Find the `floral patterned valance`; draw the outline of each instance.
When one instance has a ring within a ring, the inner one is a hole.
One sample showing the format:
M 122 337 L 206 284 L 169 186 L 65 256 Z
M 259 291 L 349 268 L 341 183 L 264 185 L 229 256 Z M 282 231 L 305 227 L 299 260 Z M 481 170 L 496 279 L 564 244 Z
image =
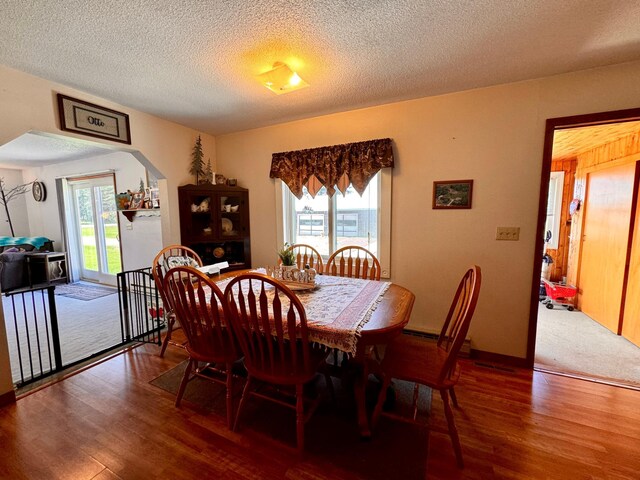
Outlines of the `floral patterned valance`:
M 328 195 L 332 196 L 337 189 L 344 194 L 350 183 L 361 196 L 372 177 L 382 168 L 394 166 L 394 159 L 391 139 L 387 138 L 360 142 L 295 151 L 276 153 L 272 155 L 270 178 L 280 178 L 297 198 L 302 198 L 303 186 L 307 186 L 309 192 L 313 197 L 322 186 L 326 187 Z

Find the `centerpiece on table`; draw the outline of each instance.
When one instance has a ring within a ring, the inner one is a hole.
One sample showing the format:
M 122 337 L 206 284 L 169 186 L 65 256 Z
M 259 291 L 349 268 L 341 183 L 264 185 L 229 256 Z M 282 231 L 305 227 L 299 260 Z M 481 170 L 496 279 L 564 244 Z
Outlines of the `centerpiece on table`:
M 280 264 L 275 267 L 266 267 L 267 275 L 281 281 L 286 285 L 293 290 L 297 290 L 312 289 L 316 287 L 315 278 L 317 273 L 315 269 L 311 268 L 307 265 L 303 270 L 299 269 L 296 264 L 295 252 L 291 249 L 289 244 L 285 243 L 282 249 L 278 253 Z

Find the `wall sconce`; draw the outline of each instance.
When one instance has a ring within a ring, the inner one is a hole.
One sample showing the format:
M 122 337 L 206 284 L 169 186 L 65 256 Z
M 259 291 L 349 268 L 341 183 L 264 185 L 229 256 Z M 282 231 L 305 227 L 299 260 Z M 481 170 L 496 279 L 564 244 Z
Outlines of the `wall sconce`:
M 273 66 L 273 69 L 259 75 L 258 76 L 259 81 L 267 88 L 278 95 L 300 89 L 309 86 L 298 74 L 290 69 L 287 65 L 277 61 Z

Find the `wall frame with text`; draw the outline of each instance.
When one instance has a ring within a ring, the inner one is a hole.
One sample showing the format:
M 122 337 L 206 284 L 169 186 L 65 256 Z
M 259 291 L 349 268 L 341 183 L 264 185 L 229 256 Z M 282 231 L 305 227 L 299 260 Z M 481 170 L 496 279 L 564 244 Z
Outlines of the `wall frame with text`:
M 62 130 L 127 144 L 131 144 L 129 118 L 127 114 L 116 111 L 58 93 L 57 95 L 60 124 Z

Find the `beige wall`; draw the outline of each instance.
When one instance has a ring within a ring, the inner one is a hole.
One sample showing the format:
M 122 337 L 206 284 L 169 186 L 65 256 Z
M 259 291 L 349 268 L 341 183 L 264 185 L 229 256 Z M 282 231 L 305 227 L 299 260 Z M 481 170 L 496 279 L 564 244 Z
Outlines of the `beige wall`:
M 144 166 L 129 153 L 115 152 L 104 155 L 51 165 L 26 169 L 23 175 L 26 181 L 41 180 L 48 188 L 46 202 L 37 202 L 29 195 L 27 203 L 32 236 L 46 236 L 54 241 L 54 248 L 61 251 L 63 226 L 60 220 L 55 179 L 63 176 L 70 177 L 91 173 L 113 171 L 117 193 L 129 190 L 137 191 L 141 178 L 146 183 L 147 172 Z M 129 222 L 122 214 L 118 214 L 117 219 L 119 223 L 123 268 L 126 271 L 150 266 L 156 253 L 162 248 L 162 217 L 135 217 L 133 222 Z
M 105 140 L 90 139 L 117 150 L 129 150 L 138 158 L 142 157 L 148 159 L 166 179 L 166 189 L 163 182 L 160 186 L 163 203 L 162 236 L 163 243 L 178 242 L 180 238 L 177 193 L 177 186 L 194 181 L 188 173 L 188 166 L 195 139 L 199 133 L 191 129 L 82 92 L 69 87 L 52 82 L 0 65 L 0 111 L 2 115 L 0 122 L 0 146 L 29 131 L 33 131 L 70 136 L 85 141 L 91 138 L 60 131 L 58 124 L 56 93 L 61 93 L 129 114 L 130 120 L 132 144 L 126 146 Z M 0 329 L 0 395 L 7 391 L 5 378 L 10 372 L 4 351 L 6 340 L 4 329 Z M 211 135 L 201 134 L 205 159 L 211 158 L 215 171 L 215 140 Z
M 238 177 L 239 184 L 250 189 L 252 249 L 253 266 L 261 266 L 273 261 L 276 242 L 274 181 L 268 178 L 271 153 L 385 137 L 394 139 L 397 165 L 393 173 L 391 280 L 412 289 L 417 298 L 411 322 L 415 329 L 439 330 L 458 281 L 467 266 L 475 262 L 483 268 L 483 283 L 477 311 L 470 333 L 474 348 L 519 357 L 526 355 L 529 308 L 545 121 L 549 118 L 636 107 L 640 106 L 640 63 L 632 63 L 531 81 L 403 102 L 315 118 L 216 137 L 218 170 L 228 177 Z M 437 180 L 474 178 L 473 210 L 435 211 L 431 209 L 432 181 Z M 520 242 L 499 242 L 495 240 L 496 226 L 520 226 Z
M 28 200 L 33 198 L 30 192 L 16 197 L 8 203 L 8 207 L 14 231 L 16 236 L 31 236 L 29 220 L 27 212 L 27 206 Z M 24 179 L 22 171 L 16 169 L 0 168 L 0 177 L 5 181 L 5 193 L 9 191 L 10 189 L 29 181 Z M 5 210 L 3 205 L 0 205 L 0 236 L 12 236 Z
M 168 199 L 165 203 L 168 207 L 169 214 L 163 220 L 163 240 L 165 244 L 179 241 L 179 223 L 177 193 L 177 186 L 194 181 L 188 173 L 191 152 L 197 135 L 201 133 L 205 159 L 211 158 L 215 171 L 215 138 L 188 128 L 85 93 L 60 84 L 52 82 L 0 65 L 0 109 L 3 117 L 0 123 L 0 146 L 29 131 L 42 132 L 63 135 L 89 141 L 95 141 L 119 150 L 139 152 L 151 162 L 167 180 Z M 61 93 L 129 114 L 132 144 L 126 145 L 60 131 L 59 126 L 56 97 L 56 93 Z

